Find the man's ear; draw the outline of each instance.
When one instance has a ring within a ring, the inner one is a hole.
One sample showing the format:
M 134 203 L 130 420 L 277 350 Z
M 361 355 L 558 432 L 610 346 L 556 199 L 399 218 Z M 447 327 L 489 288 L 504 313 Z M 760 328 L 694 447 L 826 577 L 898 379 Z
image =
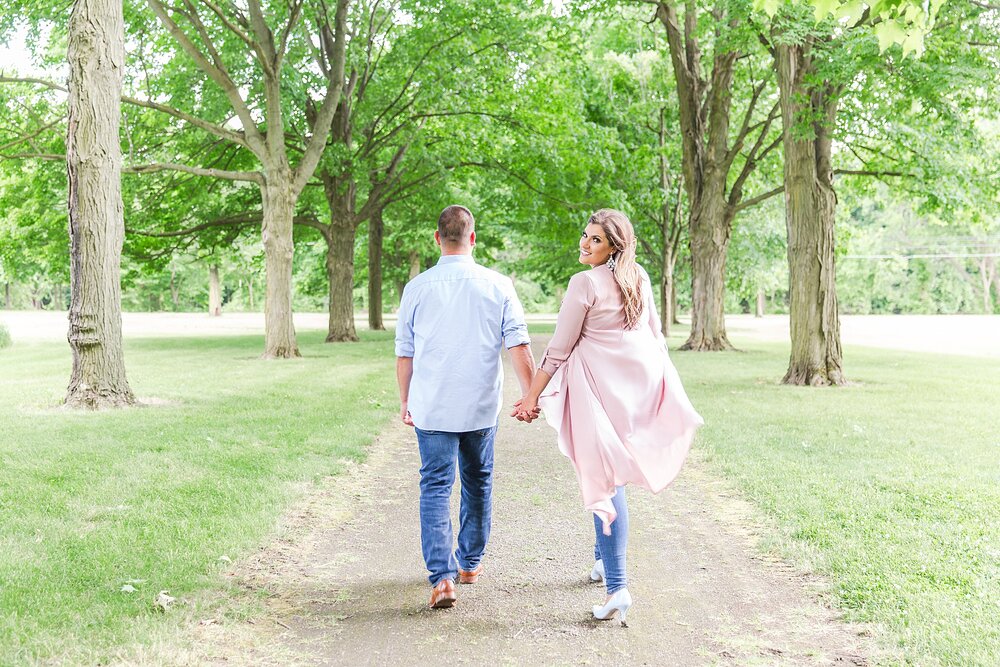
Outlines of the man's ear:
M 476 241 L 476 234 L 474 230 L 470 232 L 470 236 L 469 238 L 470 242 L 470 246 L 474 246 Z
M 441 247 L 441 242 L 439 230 L 435 230 L 434 234 L 434 238 L 437 245 Z

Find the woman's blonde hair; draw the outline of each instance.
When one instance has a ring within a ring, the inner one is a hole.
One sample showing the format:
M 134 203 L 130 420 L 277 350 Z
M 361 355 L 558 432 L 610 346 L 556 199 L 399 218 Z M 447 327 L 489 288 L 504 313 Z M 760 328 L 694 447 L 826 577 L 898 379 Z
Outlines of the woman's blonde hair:
M 591 215 L 588 224 L 596 224 L 602 227 L 608 241 L 612 245 L 613 271 L 614 277 L 621 292 L 624 306 L 625 329 L 633 329 L 637 327 L 643 310 L 643 302 L 641 285 L 642 277 L 636 261 L 636 237 L 632 224 L 626 215 L 614 209 L 600 209 Z

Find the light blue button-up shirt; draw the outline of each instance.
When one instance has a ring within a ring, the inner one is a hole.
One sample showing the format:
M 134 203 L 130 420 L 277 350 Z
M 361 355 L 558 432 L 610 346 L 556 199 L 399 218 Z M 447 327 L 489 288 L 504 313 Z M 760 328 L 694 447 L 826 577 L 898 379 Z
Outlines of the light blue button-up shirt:
M 413 371 L 408 398 L 408 409 L 416 427 L 423 430 L 466 432 L 496 426 L 502 406 L 503 378 L 501 344 L 508 348 L 530 343 L 522 307 L 510 279 L 494 271 L 478 265 L 470 255 L 447 255 L 441 257 L 437 265 L 417 276 L 406 285 L 398 314 L 395 343 L 396 356 L 413 358 Z

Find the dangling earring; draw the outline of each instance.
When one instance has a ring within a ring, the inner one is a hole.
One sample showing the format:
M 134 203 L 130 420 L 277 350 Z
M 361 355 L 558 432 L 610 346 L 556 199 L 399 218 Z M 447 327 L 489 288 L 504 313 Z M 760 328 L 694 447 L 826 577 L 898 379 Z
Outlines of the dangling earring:
M 609 269 L 609 270 L 614 271 L 616 264 L 616 260 L 613 254 L 612 254 L 607 261 L 607 265 Z

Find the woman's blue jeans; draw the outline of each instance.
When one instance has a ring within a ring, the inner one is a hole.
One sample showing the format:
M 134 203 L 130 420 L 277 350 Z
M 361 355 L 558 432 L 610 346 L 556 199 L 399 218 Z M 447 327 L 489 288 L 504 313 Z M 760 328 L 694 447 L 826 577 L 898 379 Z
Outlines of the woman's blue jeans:
M 627 586 L 626 565 L 626 557 L 629 523 L 629 518 L 624 486 L 618 486 L 612 501 L 618 517 L 611 524 L 611 535 L 603 535 L 603 521 L 595 514 L 594 521 L 596 536 L 594 555 L 596 560 L 601 560 L 604 566 L 606 591 L 610 595 Z
M 478 567 L 490 536 L 492 505 L 492 480 L 496 426 L 481 430 L 458 433 L 415 429 L 422 463 L 420 471 L 420 513 L 422 550 L 431 585 L 435 585 L 442 579 L 456 579 L 459 567 L 468 572 Z M 453 551 L 453 533 L 450 510 L 450 498 L 455 479 L 456 459 L 461 477 L 460 525 L 457 551 Z

